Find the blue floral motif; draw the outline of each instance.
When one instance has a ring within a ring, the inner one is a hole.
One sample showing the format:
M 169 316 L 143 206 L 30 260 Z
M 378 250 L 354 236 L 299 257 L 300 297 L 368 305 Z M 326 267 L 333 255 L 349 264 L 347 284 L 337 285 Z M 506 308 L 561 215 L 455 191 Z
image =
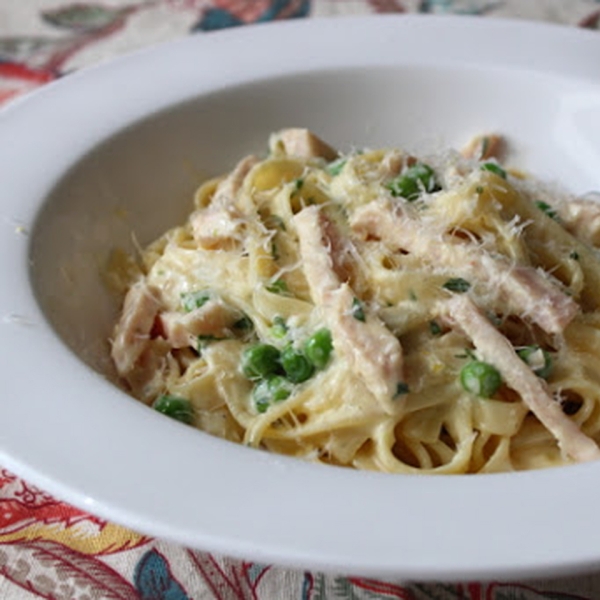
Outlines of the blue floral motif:
M 167 561 L 159 552 L 153 549 L 145 553 L 136 566 L 134 574 L 134 585 L 142 600 L 190 600 L 181 585 L 174 579 Z
M 202 18 L 198 24 L 194 26 L 193 31 L 210 31 L 235 27 L 243 24 L 243 22 L 228 11 L 220 8 L 211 8 L 206 10 Z
M 424 13 L 446 13 L 463 14 L 482 15 L 498 7 L 502 2 L 499 0 L 493 0 L 488 2 L 474 1 L 463 3 L 467 6 L 462 6 L 463 2 L 458 5 L 455 0 L 421 0 L 419 8 L 419 12 Z
M 213 31 L 242 25 L 246 23 L 226 9 L 213 7 L 206 10 L 203 14 L 201 19 L 192 29 L 192 31 Z M 255 20 L 255 22 L 266 22 L 275 20 L 289 7 L 292 0 L 272 0 L 270 6 L 260 15 Z M 310 0 L 302 0 L 301 4 L 289 14 L 285 16 L 288 18 L 301 18 L 309 15 L 311 4 Z
M 281 12 L 287 8 L 291 1 L 292 0 L 273 0 L 271 6 L 258 18 L 258 22 L 263 22 L 275 20 Z M 303 0 L 303 1 L 299 8 L 289 15 L 289 18 L 298 18 L 308 16 L 310 9 L 310 0 Z

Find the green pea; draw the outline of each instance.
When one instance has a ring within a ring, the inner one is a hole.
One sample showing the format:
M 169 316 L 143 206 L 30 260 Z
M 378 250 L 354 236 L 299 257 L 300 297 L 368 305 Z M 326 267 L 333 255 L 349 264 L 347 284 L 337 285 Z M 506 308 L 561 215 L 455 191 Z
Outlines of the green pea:
M 281 363 L 287 377 L 292 383 L 300 383 L 309 379 L 314 374 L 314 366 L 305 355 L 305 354 L 295 349 L 291 346 L 287 346 L 281 353 Z
M 522 360 L 530 366 L 536 375 L 543 379 L 547 379 L 551 374 L 553 367 L 553 363 L 552 358 L 549 352 L 543 349 L 538 345 L 534 345 L 518 350 L 517 353 Z
M 324 328 L 317 331 L 310 337 L 306 340 L 304 350 L 306 355 L 309 360 L 316 368 L 320 369 L 325 367 L 329 361 L 333 347 L 331 333 L 329 330 Z
M 491 172 L 495 174 L 504 179 L 507 179 L 507 174 L 505 170 L 497 164 L 493 162 L 487 162 L 482 164 L 480 168 L 485 171 Z
M 478 396 L 484 398 L 489 398 L 497 392 L 503 382 L 500 374 L 496 368 L 490 364 L 479 360 L 474 360 L 463 367 L 460 373 L 460 380 L 462 385 L 465 390 Z
M 431 193 L 441 189 L 435 177 L 435 173 L 431 167 L 422 163 L 417 163 L 407 169 L 401 174 L 390 182 L 386 186 L 394 197 L 402 197 L 411 202 L 419 198 L 423 192 Z
M 193 409 L 189 401 L 183 398 L 167 395 L 160 395 L 154 402 L 152 406 L 155 410 L 174 419 L 186 424 L 191 424 L 193 420 Z
M 259 413 L 263 413 L 275 402 L 280 402 L 288 398 L 291 394 L 293 390 L 293 386 L 291 382 L 284 377 L 279 375 L 272 375 L 259 381 L 254 388 L 252 395 L 255 407 Z
M 259 343 L 249 347 L 242 353 L 242 370 L 245 376 L 251 379 L 258 379 L 280 371 L 280 351 L 272 345 Z

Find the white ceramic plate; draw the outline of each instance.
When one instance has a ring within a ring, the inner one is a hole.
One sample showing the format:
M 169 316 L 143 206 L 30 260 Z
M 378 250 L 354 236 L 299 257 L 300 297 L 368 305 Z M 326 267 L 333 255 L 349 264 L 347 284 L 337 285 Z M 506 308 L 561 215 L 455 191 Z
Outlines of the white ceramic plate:
M 193 190 L 203 176 L 226 170 L 245 152 L 262 149 L 269 131 L 286 126 L 308 126 L 339 147 L 397 145 L 425 151 L 463 142 L 476 132 L 495 130 L 507 134 L 512 144 L 514 161 L 540 175 L 558 180 L 577 192 L 600 186 L 600 35 L 551 26 L 478 19 L 387 16 L 383 18 L 324 20 L 267 25 L 193 37 L 67 77 L 0 113 L 0 256 L 1 374 L 0 463 L 78 507 L 146 533 L 228 555 L 293 566 L 397 579 L 453 579 L 511 577 L 587 569 L 600 562 L 600 463 L 547 471 L 487 476 L 417 477 L 394 476 L 307 464 L 224 442 L 162 417 L 128 397 L 100 374 L 107 369 L 106 342 L 116 310 L 98 278 L 99 268 L 111 247 L 130 243 L 132 230 L 143 244 L 185 215 Z

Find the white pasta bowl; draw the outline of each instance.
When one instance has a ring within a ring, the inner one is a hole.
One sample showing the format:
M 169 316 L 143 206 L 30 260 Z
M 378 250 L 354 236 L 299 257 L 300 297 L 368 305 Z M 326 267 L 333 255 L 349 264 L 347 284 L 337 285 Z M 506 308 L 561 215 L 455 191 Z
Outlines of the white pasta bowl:
M 114 247 L 132 248 L 133 238 L 143 245 L 185 218 L 195 188 L 205 177 L 226 171 L 243 155 L 263 148 L 269 132 L 288 126 L 309 127 L 337 147 L 398 146 L 418 151 L 459 145 L 481 131 L 498 131 L 510 138 L 512 162 L 579 193 L 600 186 L 600 37 L 590 32 L 534 24 L 463 18 L 376 17 L 275 24 L 193 37 L 69 76 L 0 112 L 0 165 L 2 232 L 0 239 L 0 296 L 3 397 L 0 424 L 0 462 L 26 479 L 86 510 L 143 532 L 197 548 L 277 564 L 396 579 L 450 579 L 515 577 L 589 569 L 600 562 L 600 463 L 542 471 L 480 476 L 399 476 L 314 465 L 225 442 L 165 418 L 131 398 L 113 384 L 107 342 L 118 308 L 103 285 L 100 268 Z

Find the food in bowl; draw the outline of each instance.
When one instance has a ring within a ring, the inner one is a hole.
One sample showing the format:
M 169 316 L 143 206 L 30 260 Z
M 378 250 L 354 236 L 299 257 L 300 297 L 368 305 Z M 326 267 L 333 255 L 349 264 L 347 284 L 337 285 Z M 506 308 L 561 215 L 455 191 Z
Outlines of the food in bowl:
M 244 157 L 227 176 L 204 183 L 195 194 L 195 208 L 184 225 L 168 231 L 134 258 L 115 252 L 109 272 L 112 284 L 125 293 L 122 312 L 112 338 L 112 358 L 121 379 L 133 395 L 164 414 L 231 441 L 320 462 L 395 473 L 483 473 L 540 468 L 600 458 L 600 418 L 600 261 L 593 247 L 600 242 L 600 206 L 588 198 L 574 198 L 500 166 L 497 136 L 478 137 L 465 151 L 420 158 L 398 149 L 352 151 L 343 155 L 306 129 L 286 129 L 271 135 L 267 157 Z

